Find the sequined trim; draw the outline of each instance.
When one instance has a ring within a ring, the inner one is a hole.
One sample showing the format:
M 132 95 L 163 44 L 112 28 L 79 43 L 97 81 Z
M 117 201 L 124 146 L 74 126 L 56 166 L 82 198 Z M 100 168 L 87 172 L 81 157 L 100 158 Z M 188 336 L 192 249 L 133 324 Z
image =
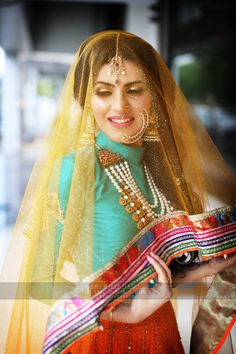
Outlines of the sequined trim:
M 194 221 L 199 220 L 201 220 L 217 214 L 221 214 L 227 212 L 229 212 L 236 208 L 236 203 L 235 205 L 219 207 L 219 208 L 202 213 L 201 214 L 189 215 L 190 220 Z

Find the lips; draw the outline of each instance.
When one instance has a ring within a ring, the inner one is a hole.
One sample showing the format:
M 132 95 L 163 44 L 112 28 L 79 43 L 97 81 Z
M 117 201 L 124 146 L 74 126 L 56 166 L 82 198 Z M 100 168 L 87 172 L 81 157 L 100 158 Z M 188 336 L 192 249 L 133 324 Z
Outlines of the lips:
M 108 118 L 109 123 L 110 122 L 113 127 L 120 128 L 125 128 L 130 126 L 134 120 L 135 119 L 131 116 L 111 116 L 109 117 Z

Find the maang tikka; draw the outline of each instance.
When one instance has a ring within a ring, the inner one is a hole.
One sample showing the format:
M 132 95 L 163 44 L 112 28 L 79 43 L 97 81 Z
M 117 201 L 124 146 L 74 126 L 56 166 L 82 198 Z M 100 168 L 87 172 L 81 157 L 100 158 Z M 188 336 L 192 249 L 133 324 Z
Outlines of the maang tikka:
M 116 40 L 116 53 L 114 57 L 111 60 L 109 67 L 108 74 L 111 75 L 116 75 L 118 80 L 118 77 L 121 75 L 126 75 L 126 71 L 124 65 L 123 66 L 123 61 L 122 57 L 118 55 L 119 49 L 119 38 L 120 34 L 118 34 Z

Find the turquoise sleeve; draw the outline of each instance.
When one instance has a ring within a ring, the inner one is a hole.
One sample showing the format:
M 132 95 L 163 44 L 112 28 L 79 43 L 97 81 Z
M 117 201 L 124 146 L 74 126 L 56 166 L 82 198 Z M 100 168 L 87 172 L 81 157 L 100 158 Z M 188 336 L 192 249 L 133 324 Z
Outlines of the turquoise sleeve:
M 59 184 L 59 199 L 60 207 L 62 210 L 64 215 L 66 215 L 68 199 L 69 197 L 70 190 L 72 179 L 74 165 L 75 157 L 75 153 L 73 152 L 63 158 L 61 165 Z M 54 261 L 54 265 L 56 265 L 60 249 L 60 245 L 63 231 L 63 224 L 59 221 L 57 219 L 56 224 L 56 235 L 55 246 Z

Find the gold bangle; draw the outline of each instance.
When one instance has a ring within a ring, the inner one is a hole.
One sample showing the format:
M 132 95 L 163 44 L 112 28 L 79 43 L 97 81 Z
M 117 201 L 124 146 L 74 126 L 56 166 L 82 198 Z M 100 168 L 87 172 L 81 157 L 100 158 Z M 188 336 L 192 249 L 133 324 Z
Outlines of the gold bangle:
M 110 321 L 113 322 L 114 322 L 113 315 L 114 309 L 115 311 L 115 307 L 112 307 L 110 311 Z

